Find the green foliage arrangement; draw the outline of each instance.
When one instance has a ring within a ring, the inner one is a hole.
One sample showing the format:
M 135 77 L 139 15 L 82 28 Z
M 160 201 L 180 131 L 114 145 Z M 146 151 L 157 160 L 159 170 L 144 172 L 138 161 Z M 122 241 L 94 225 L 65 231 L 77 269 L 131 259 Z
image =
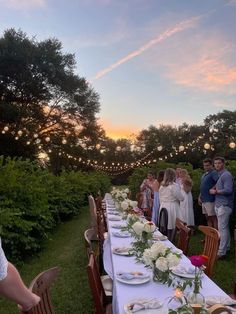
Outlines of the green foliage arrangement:
M 15 261 L 20 261 L 25 257 L 31 255 L 41 249 L 42 241 L 47 235 L 48 231 L 57 224 L 70 217 L 78 214 L 82 206 L 86 204 L 87 200 L 87 196 L 91 193 L 96 196 L 99 192 L 102 194 L 110 189 L 110 182 L 107 176 L 103 174 L 94 172 L 89 173 L 77 172 L 69 172 L 63 171 L 59 176 L 55 176 L 47 170 L 39 167 L 36 164 L 26 160 L 14 159 L 0 157 L 0 235 L 2 238 L 7 256 Z

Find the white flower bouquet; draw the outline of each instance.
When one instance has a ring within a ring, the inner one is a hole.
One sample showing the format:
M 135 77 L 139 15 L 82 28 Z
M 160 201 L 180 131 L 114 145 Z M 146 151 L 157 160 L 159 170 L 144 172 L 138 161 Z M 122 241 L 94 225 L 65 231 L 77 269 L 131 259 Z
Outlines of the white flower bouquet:
M 131 235 L 137 240 L 132 243 L 134 250 L 135 256 L 136 254 L 137 259 L 142 259 L 143 255 L 143 253 L 150 245 L 150 243 L 149 243 L 153 236 L 154 231 L 156 230 L 156 226 L 153 222 L 147 221 L 141 222 L 143 221 L 137 220 L 131 227 L 130 231 Z
M 163 283 L 167 283 L 169 287 L 170 286 L 172 282 L 171 274 L 171 269 L 175 267 L 179 264 L 180 260 L 180 254 L 173 251 L 173 249 L 165 246 L 164 244 L 158 242 L 153 244 L 150 248 L 146 249 L 145 250 L 143 254 L 143 262 L 144 262 L 146 266 L 151 267 L 153 270 L 153 277 L 154 281 L 157 281 Z

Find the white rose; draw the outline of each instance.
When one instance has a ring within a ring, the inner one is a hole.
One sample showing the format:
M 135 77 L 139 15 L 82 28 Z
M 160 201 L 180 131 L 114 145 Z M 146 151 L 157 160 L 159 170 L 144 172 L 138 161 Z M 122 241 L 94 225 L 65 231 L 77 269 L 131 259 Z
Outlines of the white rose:
M 144 231 L 148 232 L 146 233 L 150 233 L 154 232 L 156 228 L 155 224 L 151 222 L 148 222 L 144 224 Z
M 122 196 L 125 200 L 127 198 L 127 194 L 126 193 L 122 193 Z
M 151 248 L 151 249 L 153 253 L 156 257 L 161 254 L 161 255 L 165 255 L 167 248 L 164 244 L 157 242 L 158 243 L 154 243 Z
M 135 222 L 132 226 L 132 228 L 137 235 L 141 235 L 143 231 L 144 227 L 144 225 L 140 222 L 139 221 Z
M 166 258 L 162 257 L 161 257 L 157 259 L 155 264 L 156 268 L 157 268 L 162 271 L 163 271 L 163 272 L 168 270 L 168 262 Z
M 176 254 L 171 253 L 169 254 L 168 254 L 166 258 L 168 262 L 169 266 L 169 268 L 172 268 L 178 265 L 180 261 L 180 258 L 175 255 Z
M 145 265 L 149 266 L 153 266 L 153 258 L 151 252 L 151 250 L 149 249 L 145 249 L 143 255 L 143 260 Z
M 129 189 L 127 188 L 123 191 L 128 194 L 129 193 Z
M 124 210 L 128 209 L 129 206 L 127 202 L 126 201 L 122 201 L 124 202 L 121 202 L 121 208 Z
M 130 206 L 133 208 L 137 207 L 138 202 L 136 201 L 130 201 Z

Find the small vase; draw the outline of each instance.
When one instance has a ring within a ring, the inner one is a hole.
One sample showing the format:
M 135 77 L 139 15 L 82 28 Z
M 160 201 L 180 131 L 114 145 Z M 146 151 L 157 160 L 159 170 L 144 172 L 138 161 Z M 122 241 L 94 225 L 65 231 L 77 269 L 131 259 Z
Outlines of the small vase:
M 197 304 L 204 305 L 205 303 L 205 299 L 203 295 L 199 292 L 195 293 L 197 292 L 190 292 L 187 296 L 188 303 L 193 304 Z

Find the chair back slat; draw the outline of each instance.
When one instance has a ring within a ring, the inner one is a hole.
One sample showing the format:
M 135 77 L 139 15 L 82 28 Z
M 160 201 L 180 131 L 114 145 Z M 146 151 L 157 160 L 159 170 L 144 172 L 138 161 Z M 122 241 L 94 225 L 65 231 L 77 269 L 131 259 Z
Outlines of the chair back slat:
M 104 314 L 105 312 L 105 292 L 103 287 L 98 269 L 93 251 L 90 255 L 89 262 L 87 267 L 87 271 L 89 282 L 90 287 L 94 301 L 95 311 L 96 314 Z
M 20 310 L 20 314 L 54 314 L 54 310 L 52 304 L 49 289 L 52 284 L 57 278 L 59 274 L 60 270 L 60 268 L 59 267 L 55 267 L 41 273 L 37 276 L 34 278 L 29 287 L 30 290 L 41 298 L 40 302 L 29 311 L 25 312 Z
M 183 252 L 186 256 L 188 254 L 189 240 L 190 242 L 191 233 L 191 229 L 187 227 L 187 226 L 183 221 L 178 218 L 176 219 L 175 242 L 176 246 L 183 251 Z
M 205 242 L 203 252 L 204 255 L 208 256 L 208 261 L 206 266 L 205 273 L 210 277 L 211 277 L 213 273 L 213 269 L 217 258 L 217 254 L 219 246 L 220 236 L 219 231 L 211 227 L 201 225 L 197 228 L 205 234 Z

